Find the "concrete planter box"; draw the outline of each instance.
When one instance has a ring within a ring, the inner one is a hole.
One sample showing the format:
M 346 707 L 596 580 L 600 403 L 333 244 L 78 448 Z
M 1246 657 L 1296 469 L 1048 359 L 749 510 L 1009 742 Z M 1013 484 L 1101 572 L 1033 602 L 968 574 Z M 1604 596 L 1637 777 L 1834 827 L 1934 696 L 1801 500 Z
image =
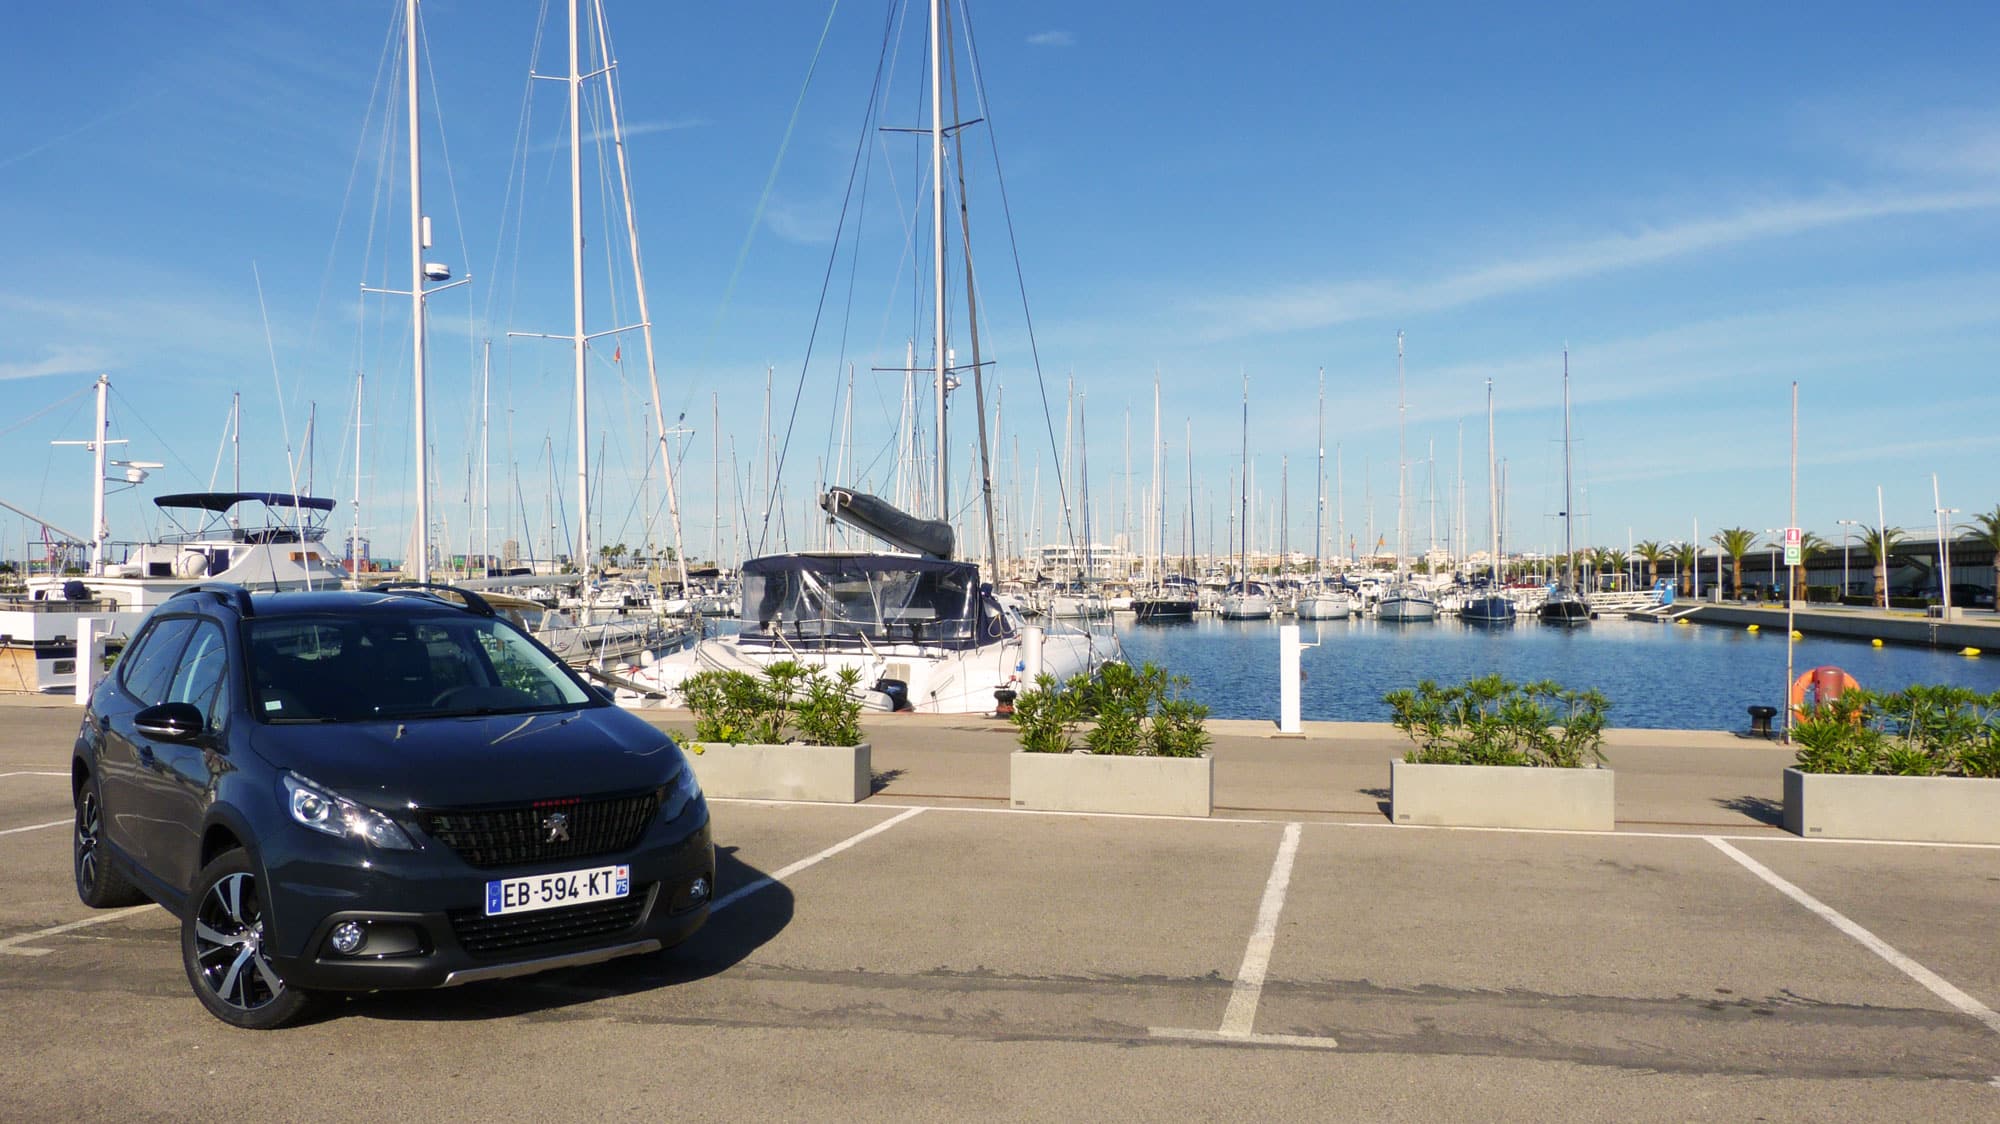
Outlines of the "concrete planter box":
M 1208 817 L 1212 812 L 1213 759 L 1016 752 L 1010 758 L 1010 794 L 1012 807 L 1038 810 Z
M 2000 779 L 1855 775 L 1807 773 L 1788 767 L 1783 774 L 1783 824 L 1785 829 L 1808 838 L 1830 838 L 1926 842 L 2000 843 Z
M 1612 830 L 1615 824 L 1614 773 L 1610 769 L 1420 764 L 1391 760 L 1391 816 L 1395 824 L 1578 830 Z
M 847 803 L 859 802 L 870 794 L 872 782 L 870 743 L 848 747 L 790 744 L 703 744 L 703 753 L 687 755 L 704 793 L 709 797 Z

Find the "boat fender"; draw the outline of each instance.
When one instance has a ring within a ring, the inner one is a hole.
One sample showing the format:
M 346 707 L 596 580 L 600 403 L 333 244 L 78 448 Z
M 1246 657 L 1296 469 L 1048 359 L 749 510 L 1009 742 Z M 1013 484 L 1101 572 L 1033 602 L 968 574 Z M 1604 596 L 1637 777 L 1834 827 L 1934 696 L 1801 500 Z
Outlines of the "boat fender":
M 888 709 L 893 712 L 913 711 L 914 709 L 908 698 L 908 683 L 902 679 L 878 678 L 870 689 L 887 697 L 890 704 Z

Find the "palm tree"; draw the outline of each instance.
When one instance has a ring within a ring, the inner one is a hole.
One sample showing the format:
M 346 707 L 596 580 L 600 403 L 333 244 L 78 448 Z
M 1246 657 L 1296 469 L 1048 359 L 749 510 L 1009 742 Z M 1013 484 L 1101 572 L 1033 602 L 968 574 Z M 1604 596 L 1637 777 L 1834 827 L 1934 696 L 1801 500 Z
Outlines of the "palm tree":
M 1899 527 L 1866 528 L 1861 536 L 1864 547 L 1874 562 L 1873 575 L 1876 593 L 1880 601 L 1880 607 L 1886 610 L 1889 606 L 1888 556 L 1892 555 L 1897 544 L 1907 536 Z
M 1635 544 L 1632 553 L 1647 564 L 1647 581 L 1649 586 L 1657 585 L 1659 579 L 1658 572 L 1660 563 L 1670 557 L 1669 550 L 1656 540 L 1646 540 Z
M 1800 544 L 1800 565 L 1793 568 L 1791 576 L 1794 592 L 1802 589 L 1809 590 L 1810 586 L 1804 583 L 1805 575 L 1805 566 L 1816 556 L 1830 549 L 1832 544 L 1810 530 L 1802 533 Z
M 1676 593 L 1691 593 L 1695 567 L 1699 562 L 1698 547 L 1692 543 L 1683 543 L 1673 549 L 1670 556 L 1676 564 L 1678 572 Z
M 1629 558 L 1626 553 L 1616 548 L 1600 548 L 1595 553 L 1594 562 L 1601 581 L 1604 574 L 1624 574 L 1629 563 Z
M 1971 532 L 1969 538 L 1975 544 L 1986 547 L 1994 552 L 1993 566 L 1996 590 L 2000 590 L 2000 504 L 1996 504 L 1994 511 L 1973 515 L 1971 523 L 1963 525 L 1961 529 Z
M 1756 542 L 1757 533 L 1745 528 L 1736 527 L 1723 529 L 1711 538 L 1731 560 L 1733 595 L 1736 599 L 1741 599 L 1741 570 L 1742 558 Z

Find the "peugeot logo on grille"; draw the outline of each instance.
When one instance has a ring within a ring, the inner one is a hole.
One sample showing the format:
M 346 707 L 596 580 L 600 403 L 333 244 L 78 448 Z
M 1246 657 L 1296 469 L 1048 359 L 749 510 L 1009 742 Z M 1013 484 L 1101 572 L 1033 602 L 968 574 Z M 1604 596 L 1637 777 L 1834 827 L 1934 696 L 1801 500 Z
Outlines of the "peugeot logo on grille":
M 541 822 L 546 842 L 552 844 L 570 841 L 569 818 L 567 814 L 558 812 L 551 814 Z

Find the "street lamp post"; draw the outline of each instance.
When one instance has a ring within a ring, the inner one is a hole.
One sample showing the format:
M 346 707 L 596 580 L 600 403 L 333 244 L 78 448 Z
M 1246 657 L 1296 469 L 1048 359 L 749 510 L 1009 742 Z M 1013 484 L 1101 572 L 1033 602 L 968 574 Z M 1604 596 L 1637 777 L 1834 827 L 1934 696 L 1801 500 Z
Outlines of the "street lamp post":
M 1951 616 L 1951 576 L 1949 556 L 1949 516 L 1959 513 L 1959 509 L 1943 507 L 1939 495 L 1937 476 L 1934 472 L 1931 476 L 1933 489 L 1940 561 L 1939 583 L 1943 618 L 1949 620 Z
M 1851 550 L 1851 529 L 1860 523 L 1855 520 L 1840 519 L 1836 522 L 1843 527 L 1843 583 L 1841 591 L 1842 601 L 1851 594 L 1851 585 L 1849 569 Z
M 1768 536 L 1775 536 L 1767 544 L 1767 549 L 1770 553 L 1770 591 L 1774 596 L 1776 591 L 1776 568 L 1777 556 L 1775 544 L 1781 541 L 1784 533 L 1783 529 L 1765 529 L 1764 533 Z

